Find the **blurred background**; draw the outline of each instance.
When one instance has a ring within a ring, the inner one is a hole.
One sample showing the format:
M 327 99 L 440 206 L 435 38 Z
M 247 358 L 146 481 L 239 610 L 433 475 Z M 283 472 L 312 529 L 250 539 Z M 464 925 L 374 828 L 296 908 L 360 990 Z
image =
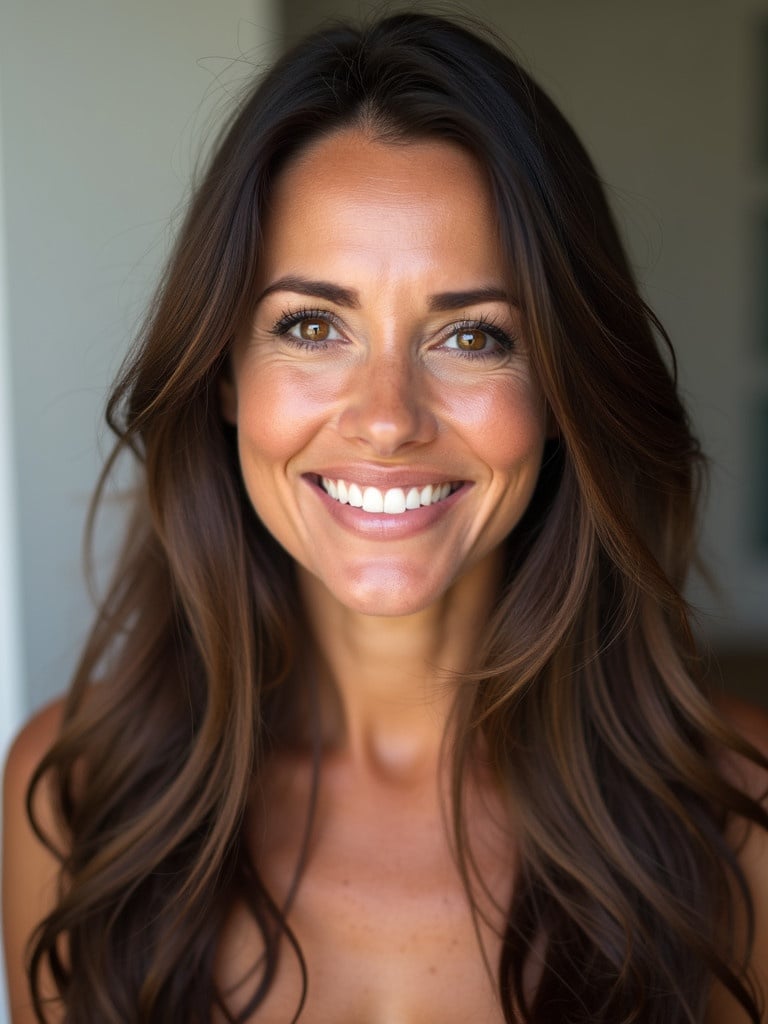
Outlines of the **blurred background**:
M 109 439 L 102 425 L 105 392 L 126 351 L 165 255 L 197 161 L 233 99 L 288 43 L 328 17 L 366 15 L 373 5 L 348 0 L 0 0 L 0 754 L 22 718 L 66 686 L 92 612 L 82 575 L 81 542 L 86 509 Z M 715 594 L 694 580 L 689 596 L 701 611 L 698 630 L 714 651 L 725 685 L 768 705 L 768 0 L 479 0 L 473 0 L 471 14 L 492 24 L 570 118 L 591 152 L 605 181 L 644 292 L 677 346 L 683 392 L 713 466 L 703 534 L 705 558 L 720 587 Z M 102 528 L 100 548 L 107 552 L 120 520 L 118 507 Z M 386 5 L 421 10 L 434 5 Z

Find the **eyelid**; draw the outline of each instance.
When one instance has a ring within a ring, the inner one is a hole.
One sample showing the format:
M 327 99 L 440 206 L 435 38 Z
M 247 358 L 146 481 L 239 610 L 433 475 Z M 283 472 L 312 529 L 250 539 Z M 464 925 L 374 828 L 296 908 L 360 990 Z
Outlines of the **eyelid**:
M 304 308 L 285 310 L 269 330 L 273 334 L 277 336 L 285 335 L 292 327 L 306 319 L 316 319 L 326 321 L 337 330 L 341 330 L 339 318 L 334 314 L 327 310 Z
M 508 353 L 514 350 L 518 343 L 519 339 L 517 331 L 501 324 L 495 317 L 484 317 L 466 318 L 448 325 L 440 332 L 442 336 L 440 344 L 444 344 L 447 340 L 464 331 L 478 331 L 486 334 Z M 492 355 L 492 352 L 475 352 L 474 355 L 478 357 Z M 455 349 L 463 355 L 472 355 L 471 350 L 463 350 Z
M 515 349 L 519 339 L 517 331 L 502 324 L 495 315 L 487 316 L 465 317 L 447 324 L 440 330 L 436 332 L 440 339 L 438 348 L 444 345 L 446 341 L 462 331 L 476 330 L 486 334 L 497 343 L 506 355 Z M 291 329 L 304 320 L 316 319 L 324 321 L 340 333 L 344 333 L 340 318 L 332 311 L 315 308 L 302 307 L 293 309 L 286 309 L 268 332 L 278 337 L 290 336 Z M 500 354 L 498 352 L 461 350 L 457 348 L 449 350 L 465 356 L 477 358 L 489 357 Z M 305 342 L 309 347 L 321 347 L 325 342 Z

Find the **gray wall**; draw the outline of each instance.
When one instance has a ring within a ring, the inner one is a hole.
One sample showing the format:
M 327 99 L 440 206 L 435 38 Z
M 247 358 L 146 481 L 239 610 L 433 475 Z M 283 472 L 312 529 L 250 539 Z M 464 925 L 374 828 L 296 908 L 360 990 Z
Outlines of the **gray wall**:
M 572 121 L 598 164 L 626 235 L 643 290 L 669 330 L 679 356 L 683 391 L 714 469 L 705 525 L 704 552 L 723 590 L 717 598 L 700 585 L 690 588 L 693 599 L 709 612 L 702 629 L 721 648 L 768 652 L 768 552 L 757 552 L 751 539 L 749 499 L 755 473 L 748 457 L 753 440 L 749 415 L 756 396 L 768 397 L 768 347 L 759 352 L 756 319 L 757 285 L 754 261 L 757 210 L 768 209 L 768 170 L 756 167 L 757 91 L 755 31 L 759 18 L 768 19 L 767 0 L 578 0 L 475 0 L 471 13 L 495 25 Z M 302 33 L 329 15 L 365 13 L 374 5 L 363 0 L 286 0 L 287 21 L 294 35 Z M 391 4 L 418 10 L 429 5 Z
M 2 105 L 2 197 L 5 213 L 7 359 L 11 410 L 20 591 L 17 599 L 22 646 L 23 703 L 28 710 L 66 685 L 92 611 L 82 582 L 81 542 L 84 514 L 108 440 L 100 427 L 106 388 L 126 349 L 170 238 L 169 217 L 182 199 L 204 132 L 242 81 L 275 55 L 277 18 L 267 0 L 2 0 L 0 30 L 0 101 Z
M 2 758 L 21 713 L 22 697 L 21 654 L 18 606 L 19 580 L 18 574 L 14 455 L 12 443 L 12 427 L 10 354 L 10 340 L 8 327 L 7 263 L 5 240 L 5 209 L 2 182 L 2 99 L 0 95 L 0 758 Z

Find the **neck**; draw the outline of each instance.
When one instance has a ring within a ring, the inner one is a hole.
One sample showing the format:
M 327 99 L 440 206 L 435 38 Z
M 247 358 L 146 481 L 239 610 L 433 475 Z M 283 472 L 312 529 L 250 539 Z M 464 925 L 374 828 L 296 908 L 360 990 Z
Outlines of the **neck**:
M 455 584 L 435 605 L 408 616 L 384 617 L 358 614 L 340 604 L 316 578 L 301 570 L 299 575 L 302 595 L 324 672 L 323 705 L 324 721 L 329 721 L 337 752 L 352 759 L 360 767 L 386 780 L 403 782 L 434 775 L 456 692 L 456 675 L 470 667 L 488 616 L 496 586 L 496 560 L 486 559 Z

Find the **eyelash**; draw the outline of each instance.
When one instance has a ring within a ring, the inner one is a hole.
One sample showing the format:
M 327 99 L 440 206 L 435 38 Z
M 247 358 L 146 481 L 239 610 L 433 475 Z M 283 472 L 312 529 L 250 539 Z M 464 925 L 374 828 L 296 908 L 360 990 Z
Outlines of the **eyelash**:
M 316 351 L 328 348 L 329 341 L 310 341 L 288 334 L 292 327 L 304 320 L 311 319 L 323 320 L 338 329 L 337 318 L 326 311 L 304 308 L 295 310 L 285 311 L 270 329 L 272 335 L 286 339 L 289 343 L 300 349 Z M 481 331 L 497 342 L 505 354 L 513 350 L 518 340 L 516 335 L 512 334 L 491 317 L 486 319 L 463 320 L 451 325 L 449 334 L 444 335 L 446 339 L 463 331 Z M 471 360 L 498 357 L 499 352 L 481 352 L 456 348 L 449 350 L 454 354 Z
M 485 333 L 499 345 L 505 354 L 509 354 L 514 348 L 518 339 L 491 317 L 491 318 L 461 321 L 451 326 L 450 333 L 445 337 L 450 337 L 464 331 L 479 331 Z M 478 359 L 498 357 L 499 353 L 493 351 L 487 352 L 478 352 L 470 350 L 452 349 L 452 353 L 468 359 Z
M 285 311 L 269 331 L 272 335 L 285 338 L 288 342 L 301 349 L 315 350 L 327 348 L 328 341 L 311 341 L 293 336 L 288 333 L 292 327 L 304 320 L 311 319 L 322 320 L 337 328 L 337 319 L 326 311 L 303 308 L 297 310 Z

